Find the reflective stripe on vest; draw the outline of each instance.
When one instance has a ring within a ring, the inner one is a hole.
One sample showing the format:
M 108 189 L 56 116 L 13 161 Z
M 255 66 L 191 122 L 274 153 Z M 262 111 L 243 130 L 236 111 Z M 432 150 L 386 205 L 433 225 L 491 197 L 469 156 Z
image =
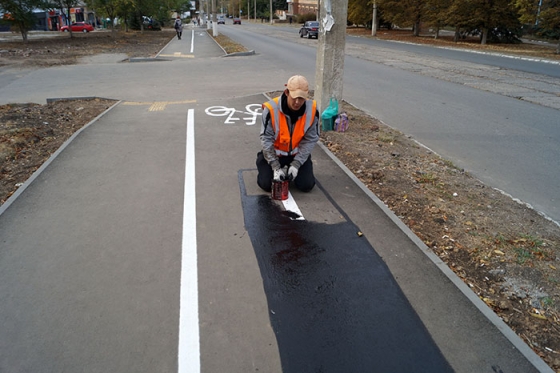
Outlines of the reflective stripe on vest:
M 313 123 L 315 118 L 316 108 L 316 101 L 312 100 L 306 100 L 306 109 L 304 115 L 300 117 L 293 127 L 293 130 L 291 134 L 287 122 L 287 116 L 281 112 L 279 103 L 280 97 L 277 97 L 272 100 L 263 104 L 263 108 L 265 107 L 269 109 L 271 121 L 275 134 L 275 138 L 274 147 L 277 155 L 281 156 L 296 155 L 299 151 L 299 143 Z

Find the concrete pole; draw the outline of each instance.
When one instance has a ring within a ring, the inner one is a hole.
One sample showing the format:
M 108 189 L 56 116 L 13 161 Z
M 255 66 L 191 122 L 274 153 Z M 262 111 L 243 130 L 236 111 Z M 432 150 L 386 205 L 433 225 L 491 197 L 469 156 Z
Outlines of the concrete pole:
M 255 23 L 257 18 L 256 15 L 256 0 L 254 0 L 254 17 Z
M 340 102 L 342 98 L 346 32 L 348 0 L 320 0 L 320 6 L 319 13 L 321 17 L 319 20 L 320 25 L 317 51 L 315 81 L 315 90 L 314 97 L 317 102 L 320 113 L 327 108 L 331 97 L 335 97 Z
M 272 0 L 270 0 L 269 3 L 270 20 L 270 24 L 273 24 L 273 5 Z
M 210 0 L 206 0 L 206 15 L 207 29 L 208 31 L 211 27 L 211 22 L 210 16 L 211 18 Z
M 374 0 L 373 6 L 373 10 L 372 27 L 372 36 L 376 36 L 377 26 L 377 14 L 376 1 Z
M 213 37 L 217 37 L 218 35 L 217 15 L 216 6 L 216 0 L 212 0 L 212 21 L 213 33 Z

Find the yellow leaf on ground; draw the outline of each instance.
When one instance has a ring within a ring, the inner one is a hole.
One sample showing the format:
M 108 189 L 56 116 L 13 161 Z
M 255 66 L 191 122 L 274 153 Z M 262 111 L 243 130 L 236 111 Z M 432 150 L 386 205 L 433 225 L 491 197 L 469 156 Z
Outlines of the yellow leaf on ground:
M 494 253 L 498 255 L 505 255 L 505 253 L 499 250 L 494 250 Z
M 543 315 L 535 313 L 530 313 L 530 315 L 536 318 L 543 320 L 547 320 L 547 318 Z

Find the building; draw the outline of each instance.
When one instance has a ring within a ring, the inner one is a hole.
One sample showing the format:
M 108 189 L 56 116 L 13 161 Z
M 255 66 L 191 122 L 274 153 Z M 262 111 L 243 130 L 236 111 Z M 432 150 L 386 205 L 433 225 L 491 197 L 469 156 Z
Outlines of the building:
M 311 13 L 316 14 L 318 13 L 319 0 L 288 0 L 288 15 L 298 15 Z

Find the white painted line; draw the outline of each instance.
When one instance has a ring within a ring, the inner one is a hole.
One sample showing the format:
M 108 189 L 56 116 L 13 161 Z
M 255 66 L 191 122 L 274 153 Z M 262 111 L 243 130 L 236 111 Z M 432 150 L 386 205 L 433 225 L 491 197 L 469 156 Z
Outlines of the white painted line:
M 178 373 L 200 373 L 200 351 L 198 305 L 197 247 L 196 228 L 196 204 L 195 181 L 195 158 L 194 135 L 194 109 L 189 109 L 187 117 L 185 173 L 183 218 L 183 229 L 181 267 L 179 329 L 178 360 Z
M 194 29 L 192 29 L 191 38 L 191 47 L 190 52 L 191 54 L 194 53 Z
M 296 214 L 300 216 L 299 217 L 292 220 L 305 220 L 295 200 L 290 192 L 288 192 L 288 199 L 282 201 L 282 202 L 284 206 L 285 210 Z

